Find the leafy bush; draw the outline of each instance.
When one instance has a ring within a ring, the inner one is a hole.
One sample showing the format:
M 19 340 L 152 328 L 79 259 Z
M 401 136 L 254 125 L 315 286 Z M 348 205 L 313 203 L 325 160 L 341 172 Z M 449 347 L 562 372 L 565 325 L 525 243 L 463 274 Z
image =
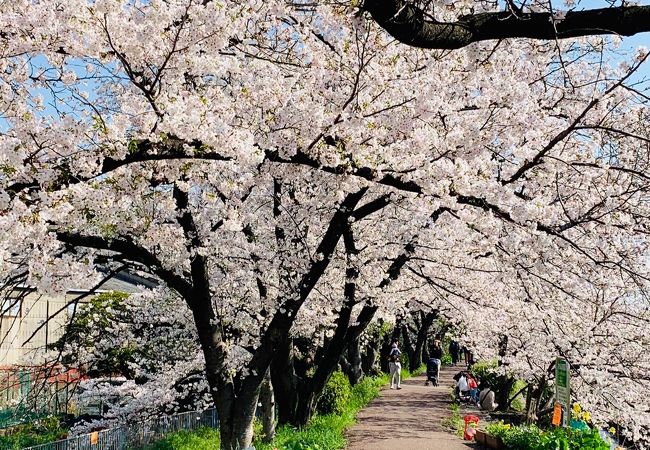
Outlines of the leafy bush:
M 32 446 L 55 441 L 65 439 L 67 435 L 67 429 L 63 427 L 57 417 L 49 417 L 16 427 L 11 435 L 4 436 L 0 436 L 0 449 L 5 450 L 16 450 Z
M 516 396 L 511 402 L 511 409 L 518 411 L 523 411 L 525 408 L 525 391 Z M 510 397 L 522 391 L 527 385 L 526 381 L 521 380 L 517 380 L 511 389 L 510 393 Z
M 323 414 L 342 414 L 350 399 L 352 391 L 348 377 L 343 372 L 334 372 L 328 381 L 318 403 L 318 411 Z
M 533 425 L 529 426 L 520 426 L 514 427 L 500 422 L 487 425 L 486 432 L 493 436 L 501 438 L 505 445 L 510 449 L 523 450 L 607 450 L 611 447 L 601 439 L 597 430 L 576 430 L 561 428 L 555 428 L 544 431 Z
M 442 358 L 441 360 L 441 364 L 447 366 L 451 365 L 453 362 L 451 355 L 449 353 L 445 353 Z
M 492 385 L 492 380 L 497 377 L 497 371 L 498 365 L 496 360 L 481 360 L 473 364 L 471 369 L 472 373 L 480 378 L 484 382 L 489 385 Z

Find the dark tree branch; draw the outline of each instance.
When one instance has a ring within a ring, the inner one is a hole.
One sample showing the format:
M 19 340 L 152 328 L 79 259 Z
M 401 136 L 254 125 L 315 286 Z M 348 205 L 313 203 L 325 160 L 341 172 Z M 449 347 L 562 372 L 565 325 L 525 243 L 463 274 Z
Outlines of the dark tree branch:
M 386 288 L 392 281 L 398 278 L 404 265 L 406 264 L 413 255 L 416 249 L 416 244 L 418 237 L 416 234 L 404 247 L 402 253 L 396 258 L 388 269 L 385 277 L 381 282 L 378 287 L 382 289 Z M 452 212 L 448 207 L 440 207 L 431 214 L 430 219 L 424 229 L 427 229 L 434 225 L 444 212 Z
M 355 176 L 380 184 L 393 187 L 399 190 L 417 193 L 423 193 L 422 189 L 417 183 L 399 178 L 389 174 L 379 175 L 376 170 L 368 167 L 350 167 L 349 165 L 329 166 L 325 166 L 319 161 L 303 152 L 298 151 L 296 154 L 289 157 L 280 156 L 277 151 L 265 150 L 265 158 L 272 163 L 301 165 L 320 170 L 327 173 L 336 174 L 345 174 Z
M 183 278 L 175 273 L 171 270 L 163 268 L 159 260 L 149 251 L 131 242 L 125 240 L 113 239 L 106 239 L 95 236 L 88 236 L 77 233 L 57 232 L 56 234 L 58 241 L 77 247 L 83 247 L 116 252 L 123 255 L 130 260 L 139 263 L 148 268 L 156 275 L 164 281 L 181 295 L 185 297 L 191 290 L 192 286 Z
M 262 338 L 261 343 L 248 366 L 250 370 L 259 373 L 265 372 L 266 368 L 275 354 L 279 351 L 284 338 L 289 331 L 301 306 L 307 298 L 329 265 L 332 256 L 340 239 L 349 226 L 348 222 L 351 217 L 360 220 L 380 210 L 389 203 L 389 196 L 381 196 L 357 208 L 358 204 L 369 189 L 365 187 L 356 192 L 348 194 L 335 211 L 316 251 L 318 258 L 312 262 L 310 268 L 301 278 L 299 292 L 292 298 L 287 299 L 273 317 Z M 248 377 L 245 383 L 250 383 L 253 377 Z
M 46 187 L 50 190 L 55 190 L 71 184 L 89 181 L 101 175 L 105 175 L 118 169 L 132 164 L 150 161 L 188 160 L 231 161 L 231 157 L 224 156 L 206 147 L 199 141 L 187 141 L 173 137 L 169 137 L 162 142 L 154 143 L 148 140 L 133 141 L 129 142 L 129 153 L 122 159 L 104 158 L 99 173 L 89 177 L 81 177 L 71 176 L 66 163 L 61 163 L 58 168 L 60 175 L 58 179 Z M 11 198 L 23 190 L 40 188 L 36 181 L 21 181 L 9 185 L 4 188 Z
M 211 303 L 211 298 L 209 297 L 210 287 L 206 257 L 196 251 L 203 246 L 190 209 L 188 193 L 182 190 L 174 183 L 173 192 L 173 196 L 176 202 L 179 213 L 178 221 L 182 228 L 185 236 L 187 249 L 189 253 L 197 252 L 191 259 L 192 292 L 189 296 L 185 298 L 191 308 L 199 299 L 207 302 L 210 309 L 212 308 Z
M 564 39 L 592 35 L 607 35 L 611 34 L 629 36 L 650 30 L 650 6 L 636 6 L 616 7 L 579 11 L 570 11 L 562 18 L 554 18 L 550 12 L 526 13 L 515 14 L 511 11 L 484 13 L 461 16 L 456 22 L 444 23 L 429 19 L 424 11 L 407 1 L 399 0 L 365 0 L 363 7 L 382 28 L 399 41 L 411 46 L 432 49 L 456 49 L 464 47 L 474 42 L 512 38 L 526 38 L 542 40 Z

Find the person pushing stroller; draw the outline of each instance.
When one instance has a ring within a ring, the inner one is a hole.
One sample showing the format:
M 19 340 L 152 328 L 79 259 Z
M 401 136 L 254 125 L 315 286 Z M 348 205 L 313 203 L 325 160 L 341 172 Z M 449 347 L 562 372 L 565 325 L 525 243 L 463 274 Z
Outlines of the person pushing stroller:
M 434 340 L 433 344 L 429 352 L 429 358 L 427 362 L 427 380 L 424 384 L 428 386 L 430 381 L 434 386 L 439 386 L 439 375 L 443 350 L 442 352 L 441 342 L 438 340 Z

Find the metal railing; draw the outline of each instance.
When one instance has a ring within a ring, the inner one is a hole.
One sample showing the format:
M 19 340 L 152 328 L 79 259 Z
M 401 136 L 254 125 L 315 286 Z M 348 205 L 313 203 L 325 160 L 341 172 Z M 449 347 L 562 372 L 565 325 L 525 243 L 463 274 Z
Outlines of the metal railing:
M 216 408 L 207 410 L 182 413 L 133 423 L 118 427 L 86 434 L 63 440 L 27 448 L 23 450 L 116 450 L 139 449 L 163 438 L 168 434 L 183 430 L 191 430 L 203 427 L 218 428 L 219 422 Z

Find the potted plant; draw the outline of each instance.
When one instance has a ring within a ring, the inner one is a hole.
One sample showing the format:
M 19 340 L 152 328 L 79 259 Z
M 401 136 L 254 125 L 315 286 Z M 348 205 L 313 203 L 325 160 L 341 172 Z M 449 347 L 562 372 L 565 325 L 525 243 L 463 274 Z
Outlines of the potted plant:
M 487 434 L 484 430 L 478 429 L 477 428 L 474 438 L 475 442 L 482 445 L 487 445 L 486 438 L 487 438 Z
M 485 445 L 489 448 L 498 450 L 506 448 L 502 438 L 511 431 L 511 424 L 506 424 L 501 421 L 498 422 L 491 423 L 486 426 L 485 441 L 484 445 Z
M 501 438 L 497 436 L 493 436 L 489 434 L 486 435 L 486 439 L 485 446 L 486 444 L 489 448 L 497 450 L 501 450 L 506 448 Z

